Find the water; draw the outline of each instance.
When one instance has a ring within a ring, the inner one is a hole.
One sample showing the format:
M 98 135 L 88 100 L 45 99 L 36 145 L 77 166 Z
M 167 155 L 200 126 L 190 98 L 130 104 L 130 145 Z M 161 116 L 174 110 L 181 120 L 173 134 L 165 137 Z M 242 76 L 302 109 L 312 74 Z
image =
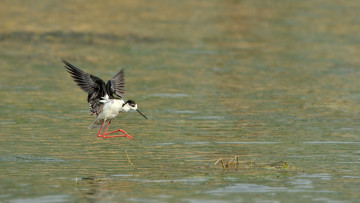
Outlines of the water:
M 277 202 L 357 202 L 359 198 L 360 170 L 359 67 L 359 34 L 358 12 L 360 5 L 358 1 L 317 1 L 154 1 L 150 2 L 128 1 L 108 1 L 104 3 L 84 1 L 5 1 L 0 8 L 0 67 L 2 73 L 0 87 L 1 102 L 0 183 L 0 202 Z M 116 138 L 104 140 L 96 137 L 97 132 L 86 129 L 93 120 L 87 108 L 86 94 L 77 87 L 61 64 L 61 57 L 86 71 L 105 79 L 111 78 L 120 68 L 125 68 L 126 80 L 126 99 L 134 99 L 148 120 L 135 113 L 123 114 L 112 123 L 111 129 L 123 128 L 137 140 Z M 137 169 L 133 170 L 126 156 L 125 149 Z

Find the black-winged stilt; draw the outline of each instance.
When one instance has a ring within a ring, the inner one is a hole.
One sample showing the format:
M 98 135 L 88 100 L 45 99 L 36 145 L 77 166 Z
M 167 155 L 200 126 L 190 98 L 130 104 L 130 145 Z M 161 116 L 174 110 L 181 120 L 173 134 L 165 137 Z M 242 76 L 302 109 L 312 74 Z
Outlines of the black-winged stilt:
M 115 76 L 106 83 L 101 79 L 93 75 L 87 73 L 74 66 L 68 62 L 63 59 L 65 66 L 68 70 L 74 80 L 81 89 L 88 93 L 88 100 L 90 111 L 92 115 L 96 116 L 96 120 L 88 127 L 91 129 L 101 126 L 97 136 L 104 138 L 123 137 L 127 137 L 131 139 L 135 139 L 133 137 L 127 134 L 124 130 L 120 129 L 108 133 L 107 131 L 110 125 L 112 120 L 121 112 L 127 112 L 131 110 L 135 110 L 147 119 L 148 118 L 137 109 L 137 104 L 133 100 L 129 100 L 125 102 L 121 99 L 123 98 L 125 92 L 124 71 L 120 70 Z M 118 135 L 106 136 L 116 132 L 121 132 L 125 135 Z M 103 134 L 101 132 L 106 122 L 109 122 Z

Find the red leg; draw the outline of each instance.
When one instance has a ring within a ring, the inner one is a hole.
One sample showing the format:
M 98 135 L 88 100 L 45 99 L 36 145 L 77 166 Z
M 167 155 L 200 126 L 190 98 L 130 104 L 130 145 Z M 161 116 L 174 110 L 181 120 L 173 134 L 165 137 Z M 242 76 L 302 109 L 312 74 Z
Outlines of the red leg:
M 131 139 L 135 139 L 133 137 L 127 134 L 124 130 L 120 129 L 116 130 L 112 132 L 107 133 L 107 131 L 111 123 L 111 120 L 110 120 L 106 129 L 105 130 L 104 134 L 101 135 L 101 131 L 104 125 L 105 121 L 103 123 L 98 134 L 98 137 L 103 137 L 104 139 L 108 138 L 119 137 L 127 137 Z M 124 133 L 124 135 L 120 135 L 106 136 L 107 135 L 114 133 L 116 132 L 120 132 Z
M 102 137 L 101 132 L 104 125 L 106 121 L 104 120 L 99 131 L 97 135 L 98 137 Z M 109 125 L 108 124 L 108 126 L 109 126 Z
M 110 120 L 106 129 L 105 130 L 104 134 L 102 135 L 106 135 L 107 133 L 107 131 L 111 123 L 111 120 Z

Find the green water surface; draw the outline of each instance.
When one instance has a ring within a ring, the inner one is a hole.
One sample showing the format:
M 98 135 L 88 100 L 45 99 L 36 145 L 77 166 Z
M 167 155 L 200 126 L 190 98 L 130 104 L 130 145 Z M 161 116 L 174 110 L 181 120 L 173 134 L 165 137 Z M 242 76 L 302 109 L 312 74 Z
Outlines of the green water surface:
M 241 0 L 219 1 L 42 1 L 4 1 L 0 7 L 0 112 L 0 202 L 228 202 L 358 202 L 360 197 L 360 35 L 359 1 L 316 0 L 312 1 Z M 149 119 L 145 119 L 137 113 L 120 114 L 112 123 L 110 130 L 121 128 L 137 139 L 116 138 L 104 140 L 96 136 L 97 131 L 86 129 L 94 120 L 89 113 L 86 93 L 76 86 L 62 64 L 61 57 L 88 72 L 107 80 L 124 67 L 126 86 L 125 99 L 135 99 L 139 108 Z M 136 168 L 132 168 L 125 154 L 125 149 Z

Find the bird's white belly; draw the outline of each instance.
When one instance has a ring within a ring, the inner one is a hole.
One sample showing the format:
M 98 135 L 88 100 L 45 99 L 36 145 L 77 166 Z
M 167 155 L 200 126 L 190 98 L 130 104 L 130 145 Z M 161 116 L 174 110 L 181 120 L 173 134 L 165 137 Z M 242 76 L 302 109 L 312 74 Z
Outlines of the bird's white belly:
M 113 119 L 118 115 L 122 108 L 123 101 L 121 100 L 114 100 L 116 99 L 108 101 L 104 104 L 103 111 L 99 114 L 98 119 L 102 119 L 107 120 Z

